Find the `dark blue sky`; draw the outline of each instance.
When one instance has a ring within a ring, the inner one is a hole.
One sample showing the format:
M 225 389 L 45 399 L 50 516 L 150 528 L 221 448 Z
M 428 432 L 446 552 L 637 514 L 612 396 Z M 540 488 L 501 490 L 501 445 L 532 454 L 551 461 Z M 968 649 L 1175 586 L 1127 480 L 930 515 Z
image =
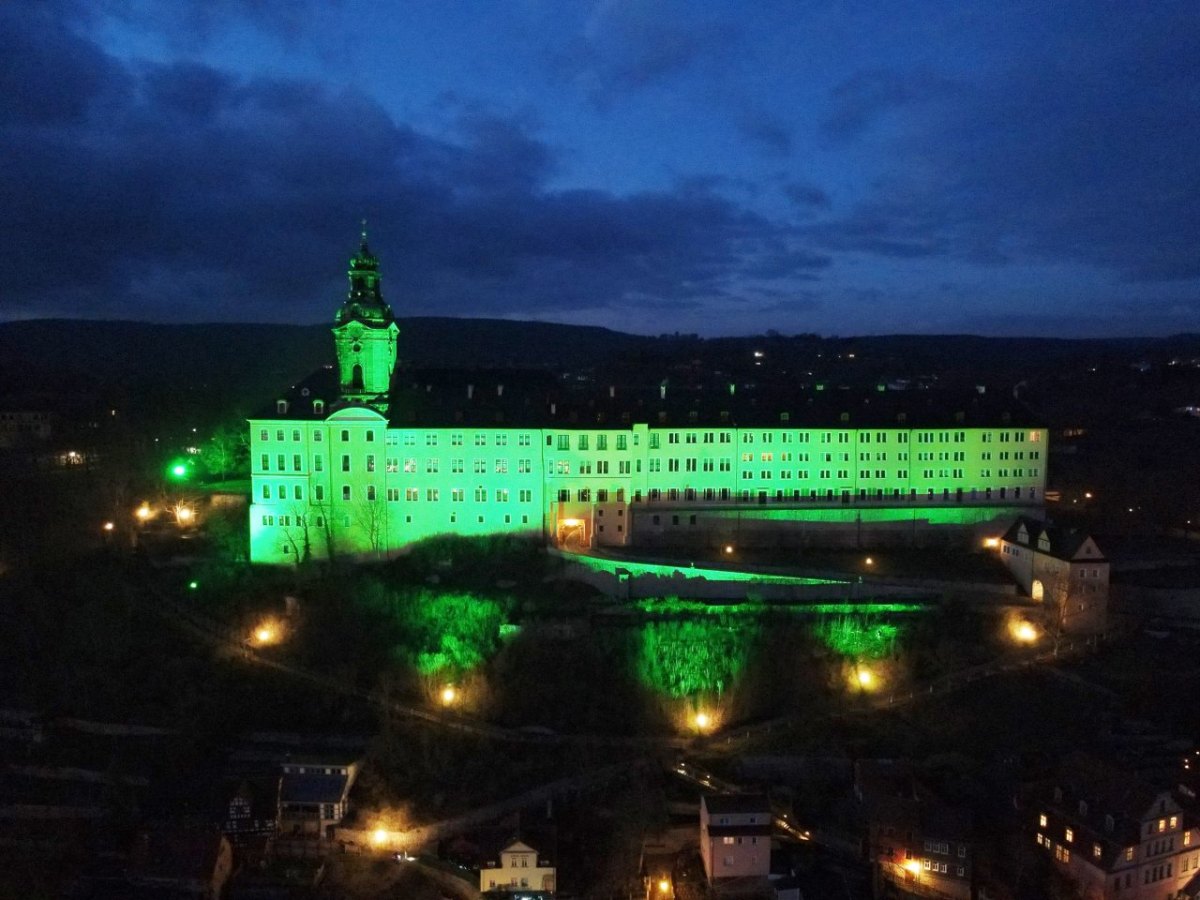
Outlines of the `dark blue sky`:
M 598 324 L 634 331 L 882 333 L 922 332 L 1083 336 L 1200 332 L 1200 7 L 1192 0 L 1045 2 L 712 2 L 517 0 L 370 2 L 355 0 L 8 0 L 0 15 L 0 319 L 69 316 L 187 321 L 323 322 L 343 295 L 345 265 L 364 215 L 383 263 L 385 294 L 400 315 L 500 316 Z

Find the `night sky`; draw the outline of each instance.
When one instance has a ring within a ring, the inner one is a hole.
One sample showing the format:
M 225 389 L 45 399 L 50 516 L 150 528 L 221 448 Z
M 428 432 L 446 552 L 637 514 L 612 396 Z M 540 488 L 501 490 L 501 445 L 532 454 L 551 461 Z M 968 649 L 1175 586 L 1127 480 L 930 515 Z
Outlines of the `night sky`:
M 982 2 L 671 2 L 255 0 L 5 0 L 0 12 L 0 319 L 66 316 L 170 321 L 328 322 L 344 293 L 346 264 L 364 216 L 383 266 L 385 294 L 398 315 L 493 316 L 597 324 L 638 332 L 866 334 L 900 332 L 1086 336 L 1200 332 L 1200 9 L 1195 0 Z

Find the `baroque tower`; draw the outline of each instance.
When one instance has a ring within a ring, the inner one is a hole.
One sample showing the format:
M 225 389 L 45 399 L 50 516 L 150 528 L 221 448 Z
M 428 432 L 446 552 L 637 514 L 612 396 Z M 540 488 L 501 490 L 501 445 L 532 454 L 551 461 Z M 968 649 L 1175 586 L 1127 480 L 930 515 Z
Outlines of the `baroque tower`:
M 366 224 L 364 219 L 359 250 L 351 259 L 348 274 L 350 286 L 346 299 L 336 313 L 333 330 L 338 363 L 340 399 L 344 402 L 366 404 L 386 414 L 391 381 L 397 358 L 397 341 L 399 330 L 390 307 L 382 299 L 378 258 L 371 254 L 367 243 Z

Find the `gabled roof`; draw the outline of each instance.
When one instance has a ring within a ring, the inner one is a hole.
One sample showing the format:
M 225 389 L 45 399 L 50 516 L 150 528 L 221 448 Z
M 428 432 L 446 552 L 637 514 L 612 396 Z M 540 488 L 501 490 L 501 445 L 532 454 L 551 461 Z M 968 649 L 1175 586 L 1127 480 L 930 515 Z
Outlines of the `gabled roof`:
M 702 802 L 710 815 L 751 814 L 762 813 L 770 817 L 770 806 L 766 794 L 746 793 L 735 794 L 726 794 L 706 795 L 702 797 Z
M 1065 561 L 1077 561 L 1085 559 L 1090 562 L 1104 562 L 1105 558 L 1089 534 L 1081 529 L 1059 527 L 1025 516 L 1019 516 L 1002 537 L 1004 541 L 1026 547 Z

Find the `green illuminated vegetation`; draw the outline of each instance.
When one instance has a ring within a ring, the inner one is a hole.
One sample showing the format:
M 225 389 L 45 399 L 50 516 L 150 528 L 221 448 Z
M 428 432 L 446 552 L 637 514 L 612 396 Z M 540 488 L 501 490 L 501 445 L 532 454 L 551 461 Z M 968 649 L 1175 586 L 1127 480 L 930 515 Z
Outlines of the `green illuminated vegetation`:
M 721 616 L 683 621 L 650 621 L 641 626 L 638 632 L 637 671 L 640 682 L 658 694 L 677 699 L 713 695 L 720 696 L 732 687 L 747 665 L 758 630 L 756 626 L 742 622 L 734 623 Z
M 443 675 L 458 677 L 483 665 L 499 648 L 501 630 L 506 623 L 508 603 L 466 592 L 440 592 L 427 590 L 418 593 L 408 599 L 408 611 L 405 617 L 404 645 L 399 651 L 424 676 Z
M 828 648 L 839 655 L 856 658 L 879 659 L 894 655 L 901 630 L 901 626 L 883 622 L 872 616 L 848 614 L 823 619 L 815 624 L 813 630 L 816 637 Z

